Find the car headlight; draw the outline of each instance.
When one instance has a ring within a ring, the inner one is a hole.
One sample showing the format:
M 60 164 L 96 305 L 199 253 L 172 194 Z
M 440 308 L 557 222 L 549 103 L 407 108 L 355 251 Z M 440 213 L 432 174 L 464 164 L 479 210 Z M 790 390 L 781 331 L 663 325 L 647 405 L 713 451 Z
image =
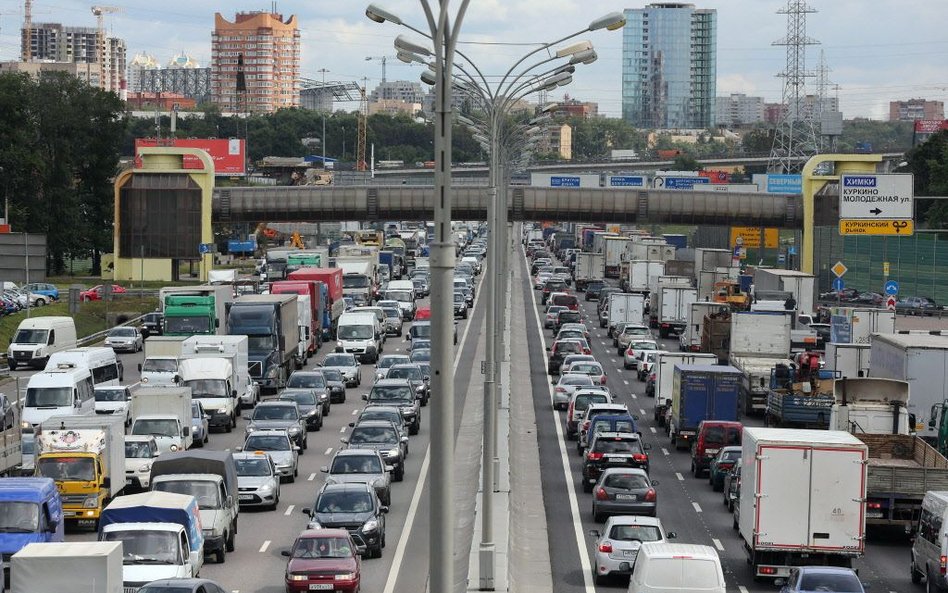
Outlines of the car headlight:
M 387 456 L 392 457 L 401 455 L 400 454 L 400 450 L 396 448 L 397 449 L 392 449 L 383 451 L 383 456 Z
M 255 428 L 252 424 L 248 424 L 245 428 L 245 433 L 248 434 L 254 430 Z
M 274 488 L 272 484 L 265 484 L 258 488 L 259 493 L 260 492 L 266 494 L 273 492 Z
M 416 393 L 418 393 L 420 394 L 424 392 L 424 386 L 420 385 L 415 388 Z
M 92 495 L 86 497 L 83 502 L 83 508 L 97 508 L 99 499 L 97 495 Z
M 288 428 L 288 433 L 292 435 L 295 434 L 299 434 L 301 431 L 300 427 L 297 425 L 293 425 Z
M 378 381 L 382 379 L 383 379 L 384 375 L 383 373 L 376 373 L 375 380 Z
M 192 432 L 198 432 L 199 428 L 199 426 L 195 424 L 196 425 L 192 425 Z
M 317 408 L 313 408 L 306 412 L 305 415 L 307 417 L 311 417 L 315 415 L 317 411 Z
M 328 393 L 327 393 L 324 392 L 319 394 L 319 400 L 321 401 L 325 401 L 329 398 Z
M 202 533 L 205 537 L 213 536 L 214 532 L 213 529 L 202 529 Z
M 377 530 L 379 526 L 378 521 L 374 519 L 370 519 L 363 524 L 362 531 L 365 532 L 373 532 Z
M 406 414 L 413 414 L 415 409 L 411 406 L 401 406 L 400 409 L 401 413 Z
M 176 452 L 178 450 L 178 446 L 174 444 L 173 443 L 170 447 L 170 451 L 172 452 Z
M 287 575 L 287 580 L 290 581 L 303 581 L 307 580 L 308 576 L 305 574 L 291 574 Z
M 334 575 L 334 580 L 354 580 L 356 577 L 356 573 L 352 572 L 347 573 L 338 573 Z
M 147 464 L 140 467 L 138 471 L 141 473 L 149 473 L 151 468 L 151 464 Z

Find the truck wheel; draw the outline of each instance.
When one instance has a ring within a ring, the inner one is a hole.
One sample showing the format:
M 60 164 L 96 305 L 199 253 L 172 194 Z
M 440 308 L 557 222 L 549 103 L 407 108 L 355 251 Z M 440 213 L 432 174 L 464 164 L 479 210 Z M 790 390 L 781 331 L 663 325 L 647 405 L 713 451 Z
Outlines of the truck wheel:
M 913 584 L 920 584 L 923 576 L 921 572 L 916 568 L 914 559 L 914 557 L 910 566 L 911 580 Z
M 16 369 L 17 365 L 16 361 L 12 358 L 8 358 L 8 365 L 10 370 L 12 371 Z
M 219 564 L 221 564 L 225 562 L 225 552 L 223 548 L 219 549 L 220 550 L 215 551 L 215 562 Z
M 226 552 L 235 552 L 235 539 L 236 535 L 235 531 L 232 531 L 226 540 Z
M 228 419 L 227 425 L 226 423 L 225 427 L 225 431 L 228 433 L 232 432 L 235 422 L 233 416 Z

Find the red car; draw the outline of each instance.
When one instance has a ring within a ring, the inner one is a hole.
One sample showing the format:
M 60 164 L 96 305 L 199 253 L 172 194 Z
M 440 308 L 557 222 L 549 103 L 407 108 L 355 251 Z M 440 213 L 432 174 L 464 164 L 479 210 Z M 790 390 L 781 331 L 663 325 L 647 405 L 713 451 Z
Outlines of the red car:
M 324 590 L 349 593 L 356 593 L 360 590 L 361 570 L 361 562 L 356 545 L 346 529 L 309 529 L 302 532 L 296 540 L 291 550 L 283 550 L 282 555 L 289 558 L 285 575 L 286 593 L 308 592 L 315 590 Z
M 103 285 L 98 285 L 87 290 L 80 292 L 80 300 L 84 302 L 100 300 L 102 299 Z M 120 285 L 112 284 L 112 294 L 118 294 L 125 293 L 126 289 Z

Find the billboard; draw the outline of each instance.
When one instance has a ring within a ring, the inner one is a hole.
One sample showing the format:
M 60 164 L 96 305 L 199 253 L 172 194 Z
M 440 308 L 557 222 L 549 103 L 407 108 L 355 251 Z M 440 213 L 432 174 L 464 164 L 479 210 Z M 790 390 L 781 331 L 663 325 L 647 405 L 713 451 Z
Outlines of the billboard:
M 246 175 L 246 143 L 244 139 L 233 138 L 227 139 L 202 139 L 198 138 L 170 139 L 139 138 L 135 140 L 136 160 L 136 167 L 140 167 L 141 163 L 137 155 L 140 148 L 147 147 L 164 147 L 195 148 L 203 150 L 213 159 L 215 166 L 215 175 L 223 176 Z M 202 169 L 200 161 L 186 156 L 184 162 L 184 169 Z
M 948 120 L 915 120 L 914 125 L 914 132 L 918 134 L 931 134 L 936 133 L 939 131 L 948 129 Z
M 766 193 L 795 194 L 802 193 L 802 176 L 799 174 L 768 174 L 766 180 Z
M 730 239 L 729 246 L 733 249 L 737 244 L 737 239 L 741 238 L 743 247 L 756 249 L 760 248 L 761 230 L 764 236 L 765 248 L 771 249 L 779 247 L 779 229 L 775 228 L 747 227 L 730 227 Z

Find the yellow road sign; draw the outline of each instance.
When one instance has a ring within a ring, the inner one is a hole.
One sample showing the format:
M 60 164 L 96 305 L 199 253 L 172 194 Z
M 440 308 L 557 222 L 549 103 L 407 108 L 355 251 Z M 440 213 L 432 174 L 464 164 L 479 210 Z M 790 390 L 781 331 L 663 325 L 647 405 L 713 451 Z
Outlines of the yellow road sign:
M 742 238 L 742 247 L 756 249 L 760 248 L 761 232 L 761 227 L 730 227 L 730 247 L 733 249 L 737 244 L 737 239 Z M 779 229 L 775 228 L 764 228 L 764 238 L 765 248 L 777 248 L 779 245 Z
M 831 271 L 838 277 L 842 277 L 849 269 L 840 261 L 839 261 L 831 267 Z
M 839 221 L 839 233 L 842 235 L 879 235 L 902 236 L 911 236 L 914 231 L 914 221 L 900 219 L 878 220 L 847 219 Z

